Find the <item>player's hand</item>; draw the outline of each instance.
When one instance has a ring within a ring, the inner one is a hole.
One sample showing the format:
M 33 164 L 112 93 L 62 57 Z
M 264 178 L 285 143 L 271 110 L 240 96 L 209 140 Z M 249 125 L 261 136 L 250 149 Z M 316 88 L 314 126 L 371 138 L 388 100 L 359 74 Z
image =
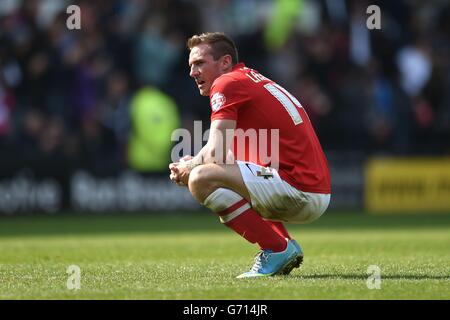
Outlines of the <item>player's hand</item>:
M 182 171 L 181 173 L 178 167 L 184 162 L 186 162 L 194 158 L 190 155 L 186 155 L 181 158 L 179 162 L 169 164 L 169 169 L 171 170 L 170 179 L 178 185 L 181 186 L 187 186 L 188 178 L 190 170 L 189 170 L 183 166 L 182 167 Z
M 187 167 L 185 161 L 180 162 L 175 166 L 174 170 L 173 170 L 177 185 L 182 186 L 186 186 L 188 185 L 189 175 L 191 170 Z
M 176 162 L 178 163 L 172 163 L 168 166 L 171 171 L 170 175 L 170 179 L 174 182 L 179 186 L 187 186 L 189 177 L 190 170 L 186 166 L 186 165 L 181 162 Z
M 179 163 L 172 163 L 170 164 L 169 165 L 170 173 L 170 177 L 171 181 L 175 182 L 178 186 L 180 182 L 179 175 L 179 171 L 177 167 Z

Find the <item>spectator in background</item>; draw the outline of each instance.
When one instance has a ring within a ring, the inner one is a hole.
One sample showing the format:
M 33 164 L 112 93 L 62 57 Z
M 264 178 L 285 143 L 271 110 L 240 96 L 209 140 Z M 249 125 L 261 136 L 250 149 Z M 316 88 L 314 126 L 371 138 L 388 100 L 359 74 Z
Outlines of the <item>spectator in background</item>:
M 179 108 L 184 127 L 192 126 L 193 120 L 209 121 L 205 102 L 194 97 L 196 90 L 185 71 L 184 39 L 189 35 L 207 31 L 225 31 L 235 38 L 243 60 L 293 92 L 301 91 L 307 109 L 325 147 L 339 151 L 354 151 L 366 155 L 376 152 L 396 154 L 448 154 L 450 147 L 450 50 L 449 40 L 450 4 L 444 2 L 376 1 L 382 9 L 382 30 L 367 30 L 366 25 L 366 9 L 370 2 L 357 0 L 309 1 L 260 0 L 232 1 L 213 0 L 200 4 L 193 0 L 176 0 L 156 1 L 132 0 L 90 1 L 86 0 L 28 1 L 0 1 L 0 141 L 15 141 L 8 150 L 10 155 L 28 153 L 45 157 L 61 151 L 75 163 L 86 165 L 114 159 L 108 167 L 116 169 L 126 165 L 130 123 L 130 98 L 147 84 L 169 96 Z M 80 5 L 82 30 L 67 30 L 65 9 L 70 4 Z M 45 129 L 37 131 L 38 123 L 44 123 Z M 282 29 L 282 35 L 275 32 L 278 28 Z M 102 152 L 94 151 L 97 146 Z
M 131 129 L 130 116 L 130 104 L 131 94 L 129 90 L 129 80 L 127 75 L 124 71 L 116 70 L 107 76 L 107 80 L 105 93 L 103 94 L 104 98 L 100 105 L 99 111 L 100 115 L 100 120 L 103 125 L 114 133 L 115 139 L 118 144 L 118 148 L 117 152 L 123 167 L 126 165 L 126 149 Z
M 81 122 L 81 133 L 79 149 L 80 147 L 80 163 L 82 167 L 89 169 L 99 174 L 116 172 L 120 168 L 120 158 L 118 152 L 117 142 L 114 135 L 113 131 L 106 127 L 102 124 L 98 113 L 93 113 L 85 116 Z
M 0 146 L 12 132 L 13 128 L 12 121 L 12 115 L 13 109 L 15 105 L 15 101 L 14 97 L 8 89 L 3 84 L 0 77 Z
M 172 144 L 171 137 L 173 131 L 178 128 L 180 124 L 180 120 L 177 107 L 173 100 L 155 87 L 144 87 L 137 92 L 132 98 L 130 106 L 130 112 L 132 127 L 128 149 L 128 157 L 129 165 L 134 169 L 143 172 L 161 172 L 166 168 L 170 158 Z
M 158 14 L 151 14 L 145 20 L 141 31 L 137 39 L 135 54 L 135 63 L 134 67 L 137 78 L 139 84 L 151 84 L 161 87 L 167 86 L 176 61 L 179 57 L 182 47 L 176 38 L 171 38 L 176 34 L 165 34 L 164 32 L 167 28 L 166 24 L 169 23 L 164 17 Z

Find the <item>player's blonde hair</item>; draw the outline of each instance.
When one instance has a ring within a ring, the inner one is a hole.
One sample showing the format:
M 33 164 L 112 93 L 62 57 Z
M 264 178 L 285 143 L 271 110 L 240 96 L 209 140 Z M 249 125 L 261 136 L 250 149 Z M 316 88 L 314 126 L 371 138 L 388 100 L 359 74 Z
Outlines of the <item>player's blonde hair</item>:
M 217 60 L 221 57 L 227 54 L 231 56 L 233 65 L 238 64 L 238 54 L 237 49 L 234 42 L 227 36 L 224 33 L 218 32 L 208 33 L 203 33 L 199 35 L 195 35 L 188 39 L 187 46 L 190 50 L 194 47 L 203 43 L 207 44 L 211 47 L 212 51 L 211 53 L 214 59 Z

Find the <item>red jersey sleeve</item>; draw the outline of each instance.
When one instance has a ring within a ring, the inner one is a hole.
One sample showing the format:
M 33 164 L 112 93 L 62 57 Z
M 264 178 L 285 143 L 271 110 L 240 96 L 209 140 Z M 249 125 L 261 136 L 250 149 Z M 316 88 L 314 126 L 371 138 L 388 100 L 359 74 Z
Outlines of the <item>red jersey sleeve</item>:
M 210 97 L 210 104 L 212 111 L 211 120 L 222 119 L 237 120 L 238 109 L 250 100 L 248 93 L 240 82 L 240 81 L 229 76 L 224 75 L 215 80 L 211 88 Z

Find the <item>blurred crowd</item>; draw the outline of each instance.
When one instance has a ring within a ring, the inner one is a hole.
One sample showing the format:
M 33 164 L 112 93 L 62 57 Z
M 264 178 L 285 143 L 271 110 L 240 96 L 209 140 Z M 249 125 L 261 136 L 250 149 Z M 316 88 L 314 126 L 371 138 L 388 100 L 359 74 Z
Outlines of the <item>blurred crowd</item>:
M 0 160 L 21 158 L 44 162 L 48 159 L 70 162 L 78 165 L 115 170 L 128 167 L 127 148 L 130 135 L 134 129 L 129 103 L 140 88 L 152 87 L 174 100 L 179 113 L 182 127 L 191 129 L 194 120 L 209 121 L 209 99 L 200 96 L 189 74 L 185 41 L 192 35 L 207 31 L 224 31 L 236 41 L 241 61 L 284 86 L 298 98 L 309 114 L 325 149 L 338 152 L 360 152 L 365 155 L 380 154 L 407 155 L 450 155 L 450 5 L 448 1 L 426 1 L 273 0 L 98 0 L 94 1 L 36 0 L 0 0 Z M 66 23 L 69 15 L 65 10 L 72 3 L 81 8 L 81 30 L 68 30 Z M 381 29 L 369 30 L 366 25 L 368 5 L 377 4 L 381 10 Z

